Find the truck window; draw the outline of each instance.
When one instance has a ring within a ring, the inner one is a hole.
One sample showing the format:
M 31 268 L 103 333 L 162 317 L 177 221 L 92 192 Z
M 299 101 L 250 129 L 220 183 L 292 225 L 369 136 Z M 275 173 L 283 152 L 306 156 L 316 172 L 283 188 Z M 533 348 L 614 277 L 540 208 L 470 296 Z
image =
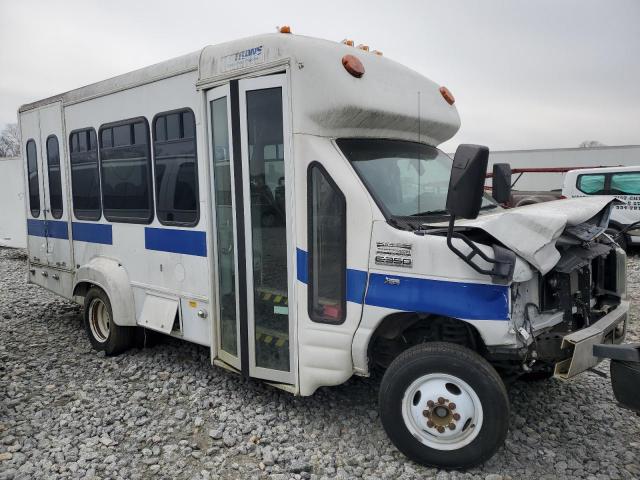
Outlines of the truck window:
M 309 168 L 307 181 L 308 235 L 308 310 L 310 318 L 315 322 L 340 323 L 344 321 L 346 312 L 346 201 L 343 194 L 319 163 L 312 163 Z
M 199 203 L 195 126 L 195 118 L 192 110 L 181 110 L 157 115 L 153 121 L 154 141 L 154 156 L 156 195 L 156 209 L 158 218 L 161 223 L 167 225 L 194 226 L 199 220 Z
M 102 201 L 105 218 L 111 222 L 130 223 L 150 223 L 153 217 L 149 133 L 147 121 L 143 117 L 106 125 L 100 127 L 100 160 L 102 187 Z
M 63 212 L 63 197 L 62 192 L 59 147 L 58 139 L 54 134 L 47 138 L 46 146 L 47 150 L 47 160 L 50 210 L 54 219 L 61 219 Z
M 610 194 L 615 195 L 636 195 L 640 194 L 640 172 L 622 172 L 618 173 L 613 173 L 611 177 Z
M 33 139 L 27 140 L 26 149 L 28 177 L 29 199 L 29 203 L 31 214 L 35 218 L 39 217 L 40 213 L 39 179 L 38 178 L 37 152 L 35 143 Z
M 95 221 L 100 219 L 101 215 L 100 184 L 98 161 L 98 154 L 96 134 L 93 128 L 74 131 L 70 135 L 70 153 L 73 211 L 76 218 L 80 220 L 88 220 Z
M 577 188 L 582 192 L 589 195 L 601 195 L 609 193 L 605 189 L 605 174 L 586 174 L 582 175 L 579 175 L 577 181 Z

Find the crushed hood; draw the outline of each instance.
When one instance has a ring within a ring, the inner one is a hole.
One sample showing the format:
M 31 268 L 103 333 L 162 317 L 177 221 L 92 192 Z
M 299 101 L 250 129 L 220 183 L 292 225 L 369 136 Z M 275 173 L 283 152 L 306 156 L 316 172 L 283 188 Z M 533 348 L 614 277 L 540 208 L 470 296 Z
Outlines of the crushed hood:
M 553 268 L 559 260 L 561 255 L 556 248 L 556 241 L 566 227 L 573 226 L 583 223 L 595 216 L 613 201 L 612 197 L 595 197 L 588 197 L 558 200 L 509 209 L 483 215 L 473 220 L 464 220 L 456 221 L 456 226 L 463 226 L 477 228 L 483 230 L 498 240 L 541 272 L 545 274 Z

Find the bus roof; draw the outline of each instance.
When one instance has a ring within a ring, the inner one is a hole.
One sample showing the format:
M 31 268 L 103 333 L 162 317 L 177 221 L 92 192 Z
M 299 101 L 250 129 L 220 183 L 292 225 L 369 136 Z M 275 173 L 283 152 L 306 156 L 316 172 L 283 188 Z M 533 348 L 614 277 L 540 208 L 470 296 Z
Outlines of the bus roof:
M 206 88 L 220 84 L 226 80 L 282 71 L 287 65 L 292 73 L 290 82 L 294 133 L 307 133 L 325 136 L 362 136 L 400 138 L 436 145 L 451 138 L 459 128 L 460 122 L 456 108 L 445 101 L 439 90 L 439 85 L 407 67 L 387 58 L 337 42 L 290 34 L 275 33 L 255 36 L 206 47 L 198 51 L 137 70 L 23 106 L 18 111 L 23 112 L 51 103 L 61 101 L 65 106 L 190 72 L 197 72 L 197 88 Z M 342 65 L 342 57 L 348 54 L 355 55 L 362 63 L 366 73 L 360 78 L 352 77 Z

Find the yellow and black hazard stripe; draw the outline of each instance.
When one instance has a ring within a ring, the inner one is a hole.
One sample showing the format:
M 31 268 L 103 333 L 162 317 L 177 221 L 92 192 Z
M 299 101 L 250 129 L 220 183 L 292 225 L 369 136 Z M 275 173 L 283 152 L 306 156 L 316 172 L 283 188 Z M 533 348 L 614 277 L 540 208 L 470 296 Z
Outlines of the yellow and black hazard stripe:
M 283 348 L 288 341 L 288 335 L 281 333 L 272 331 L 263 331 L 256 331 L 256 341 L 279 348 Z
M 288 305 L 288 297 L 281 295 L 266 292 L 262 292 L 260 296 L 263 301 L 271 302 L 272 303 L 278 305 Z

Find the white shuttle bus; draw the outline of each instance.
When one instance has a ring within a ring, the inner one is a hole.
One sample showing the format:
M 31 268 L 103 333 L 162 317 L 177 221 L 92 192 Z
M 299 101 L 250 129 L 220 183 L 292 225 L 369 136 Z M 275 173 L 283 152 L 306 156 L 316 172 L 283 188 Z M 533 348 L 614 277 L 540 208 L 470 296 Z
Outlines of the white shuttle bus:
M 209 347 L 212 363 L 306 397 L 319 387 L 342 384 L 353 375 L 368 376 L 375 369 L 384 370 L 379 396 L 381 423 L 399 450 L 422 464 L 464 468 L 487 460 L 505 440 L 510 408 L 504 381 L 525 374 L 570 377 L 597 364 L 592 344 L 622 342 L 629 304 L 625 299 L 625 255 L 605 233 L 612 199 L 576 199 L 505 210 L 482 193 L 488 154 L 486 147 L 460 146 L 453 161 L 435 147 L 454 136 L 460 125 L 452 93 L 415 72 L 366 48 L 277 32 L 218 45 L 21 107 L 19 113 L 23 142 L 30 282 L 83 304 L 86 332 L 93 347 L 113 356 L 131 347 L 136 329 L 145 328 Z M 504 195 L 508 180 L 505 169 L 494 176 L 494 196 Z

